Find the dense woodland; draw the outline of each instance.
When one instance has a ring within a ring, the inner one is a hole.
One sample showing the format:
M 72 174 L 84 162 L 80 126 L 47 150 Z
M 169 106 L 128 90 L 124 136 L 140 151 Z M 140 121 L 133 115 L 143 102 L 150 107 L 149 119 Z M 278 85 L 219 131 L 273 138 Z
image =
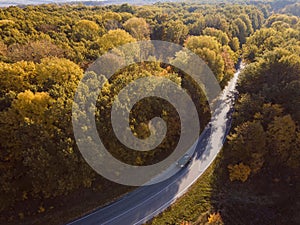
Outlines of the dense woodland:
M 300 222 L 299 217 L 294 215 L 300 210 L 299 200 L 300 144 L 300 103 L 299 99 L 300 81 L 300 36 L 299 17 L 283 15 L 271 15 L 265 22 L 263 28 L 255 32 L 248 38 L 243 48 L 243 57 L 247 65 L 240 77 L 238 87 L 239 97 L 235 109 L 232 131 L 228 138 L 228 144 L 224 150 L 221 171 L 225 171 L 227 165 L 230 181 L 239 181 L 247 183 L 241 192 L 245 195 L 250 192 L 258 199 L 253 201 L 257 208 L 249 211 L 252 206 L 251 202 L 239 204 L 239 201 L 228 203 L 241 205 L 236 212 L 241 218 L 244 214 L 244 223 L 249 220 L 253 224 L 296 224 Z M 227 215 L 225 220 L 229 224 L 237 223 L 234 218 Z M 237 186 L 233 186 L 228 188 L 238 190 Z M 220 172 L 220 176 L 225 173 Z
M 257 182 L 256 180 L 296 187 L 300 163 L 300 99 L 300 31 L 299 4 L 283 6 L 277 9 L 274 5 L 258 3 L 251 5 L 240 5 L 228 4 L 214 5 L 175 3 L 159 3 L 149 6 L 131 6 L 127 4 L 115 6 L 54 5 L 28 6 L 23 8 L 11 7 L 0 9 L 0 141 L 0 223 L 29 224 L 62 223 L 106 203 L 132 188 L 115 184 L 97 175 L 86 163 L 79 152 L 74 139 L 71 120 L 72 103 L 77 86 L 87 67 L 101 55 L 115 47 L 140 40 L 163 40 L 183 45 L 196 53 L 208 64 L 223 88 L 234 73 L 238 60 L 241 56 L 247 65 L 241 76 L 238 87 L 239 96 L 235 109 L 232 131 L 228 138 L 216 176 L 222 176 L 221 182 L 246 185 Z M 167 134 L 172 138 L 163 142 L 156 151 L 146 154 L 130 154 L 116 141 L 110 123 L 103 125 L 109 116 L 113 97 L 128 83 L 138 78 L 151 75 L 169 78 L 188 90 L 197 105 L 201 123 L 209 120 L 208 106 L 202 92 L 195 87 L 187 75 L 168 65 L 146 62 L 124 68 L 107 81 L 106 87 L 99 95 L 97 117 L 98 127 L 106 127 L 102 134 L 99 128 L 99 135 L 109 137 L 107 143 L 113 155 L 132 164 L 142 165 L 158 161 L 168 155 L 178 140 L 177 114 L 171 111 L 171 105 L 165 104 L 157 108 L 159 101 L 143 102 L 136 109 L 145 108 L 148 114 L 132 113 L 131 129 L 139 137 L 145 137 L 150 134 L 146 123 L 150 118 L 149 112 L 163 117 L 174 129 Z M 91 198 L 93 202 L 78 209 L 72 209 L 72 205 L 80 205 L 88 196 L 97 196 Z M 65 218 L 59 214 L 63 209 L 65 213 Z M 177 60 L 184 60 L 179 53 Z M 296 198 L 296 192 L 289 193 Z

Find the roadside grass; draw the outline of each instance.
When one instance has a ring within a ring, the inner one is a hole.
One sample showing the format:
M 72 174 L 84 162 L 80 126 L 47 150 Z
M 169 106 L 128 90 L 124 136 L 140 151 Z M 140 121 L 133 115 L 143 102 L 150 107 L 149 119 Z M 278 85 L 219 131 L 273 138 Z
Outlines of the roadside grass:
M 201 222 L 207 219 L 209 213 L 212 207 L 211 198 L 213 190 L 211 182 L 216 164 L 219 160 L 217 159 L 212 164 L 192 186 L 188 191 L 188 192 L 178 199 L 175 203 L 162 213 L 146 224 L 158 225 L 169 224 L 180 224 L 184 221 L 195 222 Z

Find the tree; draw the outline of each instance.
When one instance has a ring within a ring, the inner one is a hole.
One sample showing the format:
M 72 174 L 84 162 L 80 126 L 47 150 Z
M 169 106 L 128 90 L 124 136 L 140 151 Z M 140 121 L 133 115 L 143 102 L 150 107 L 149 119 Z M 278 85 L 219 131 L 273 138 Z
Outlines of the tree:
M 206 48 L 212 50 L 216 52 L 220 52 L 221 48 L 221 45 L 216 39 L 209 36 L 191 36 L 186 40 L 185 45 L 188 48 L 193 51 L 193 50 Z
M 251 21 L 249 18 L 250 17 L 246 14 L 241 14 L 239 17 L 244 23 L 246 26 L 246 30 L 245 32 L 247 37 L 249 36 L 253 33 L 253 29 Z
M 232 28 L 232 35 L 238 38 L 240 43 L 240 44 L 244 44 L 246 42 L 247 32 L 247 26 L 244 21 L 240 18 L 237 18 L 237 19 L 233 21 Z
M 36 74 L 36 68 L 34 63 L 30 62 L 20 61 L 21 62 L 14 63 L 12 64 L 0 62 L 0 85 L 1 89 L 0 94 L 4 94 L 10 91 L 13 91 L 17 93 L 24 91 L 28 89 L 34 88 L 31 82 L 34 78 Z
M 292 14 L 292 15 L 300 17 L 300 3 L 294 3 L 296 4 L 291 4 L 286 6 L 286 7 L 281 10 L 283 13 L 288 14 Z
M 244 50 L 243 53 L 243 57 L 245 60 L 246 61 L 250 63 L 255 61 L 257 56 L 258 56 L 259 48 L 255 45 L 245 45 L 243 49 Z
M 106 12 L 102 15 L 102 19 L 105 20 L 114 20 L 118 22 L 119 22 L 123 19 L 122 18 L 120 14 L 115 12 L 109 11 L 110 12 Z
M 100 36 L 100 30 L 99 26 L 95 22 L 88 20 L 81 20 L 75 24 L 72 30 L 72 35 L 74 40 L 78 42 L 82 41 L 83 39 L 91 41 L 96 39 L 99 34 Z
M 25 45 L 15 44 L 9 46 L 7 55 L 10 60 L 14 62 L 23 60 L 26 61 L 40 62 L 42 58 L 53 56 L 54 57 L 60 57 L 58 58 L 64 57 L 65 53 L 65 51 L 56 45 L 51 42 L 47 40 L 42 40 L 40 41 L 30 41 L 26 44 Z
M 275 117 L 273 122 L 269 124 L 267 133 L 268 135 L 268 146 L 270 146 L 270 155 L 273 156 L 273 163 L 278 166 L 284 166 L 287 162 L 291 156 L 292 158 L 291 153 L 293 146 L 296 141 L 297 137 L 296 129 L 296 125 L 290 115 L 286 115 L 282 117 Z
M 230 47 L 227 45 L 223 46 L 222 45 L 222 50 L 221 55 L 223 59 L 224 63 L 224 76 L 223 80 L 226 80 L 226 82 L 231 78 L 233 77 L 235 70 L 235 63 L 237 63 L 238 59 L 238 55 L 232 51 Z
M 229 45 L 234 52 L 237 52 L 240 48 L 240 43 L 238 38 L 236 37 L 234 37 L 234 39 L 233 37 L 231 41 L 230 39 Z
M 289 26 L 294 26 L 299 20 L 296 16 L 292 16 L 281 14 L 276 14 L 272 15 L 267 19 L 265 23 L 266 27 L 270 27 L 275 23 L 280 21 L 281 22 L 286 22 L 284 23 L 291 25 Z
M 7 54 L 7 46 L 2 42 L 0 42 L 0 60 L 2 60 L 6 58 Z
M 267 130 L 268 125 L 276 118 L 274 117 L 279 117 L 283 115 L 283 112 L 284 110 L 282 106 L 278 104 L 265 103 L 262 107 L 260 112 L 257 112 L 254 116 L 255 119 L 261 121 L 262 127 L 263 125 L 264 130 Z
M 145 160 L 158 161 L 166 154 L 168 154 L 177 144 L 177 139 L 179 134 L 180 128 L 178 127 L 180 123 L 177 113 L 167 102 L 155 97 L 146 98 L 136 103 L 131 112 L 130 119 L 130 129 L 135 136 L 142 138 L 149 136 L 149 120 L 155 116 L 160 116 L 167 122 L 168 131 L 164 140 L 157 149 L 144 153 L 135 152 L 131 154 L 127 154 L 129 149 L 119 144 L 119 142 L 116 138 L 113 130 L 111 126 L 111 109 L 114 98 L 127 84 L 142 77 L 154 76 L 159 77 L 163 77 L 171 80 L 176 84 L 181 85 L 181 79 L 178 75 L 160 67 L 159 63 L 142 63 L 144 64 L 130 66 L 114 76 L 110 80 L 105 89 L 99 96 L 98 108 L 97 112 L 96 121 L 99 128 L 99 136 L 107 138 L 103 138 L 104 143 L 111 152 L 117 158 L 136 165 L 145 165 Z M 137 97 L 144 93 L 146 93 L 153 88 L 162 88 L 162 92 L 166 91 L 164 81 L 157 79 L 156 81 L 145 83 L 146 87 L 136 87 L 134 93 Z M 129 107 L 125 105 L 119 105 L 119 107 Z
M 214 213 L 210 214 L 208 220 L 208 224 L 222 225 L 224 224 L 221 216 L 219 212 L 218 213 Z
M 102 16 L 102 18 L 104 25 L 105 29 L 109 31 L 109 30 L 113 30 L 117 29 L 121 27 L 122 16 L 118 13 L 110 11 L 109 12 L 105 12 Z
M 188 38 L 185 42 L 185 46 L 198 55 L 206 62 L 208 63 L 208 65 L 213 72 L 216 77 L 221 82 L 224 76 L 225 63 L 223 57 L 222 59 L 221 50 L 221 45 L 214 37 L 213 39 L 209 36 L 193 36 Z
M 235 163 L 242 161 L 250 165 L 252 170 L 256 172 L 260 170 L 264 162 L 264 157 L 267 152 L 266 143 L 267 145 L 266 138 L 266 134 L 260 122 L 256 121 L 251 122 L 246 122 L 240 125 L 235 128 L 235 133 L 233 133 L 228 137 L 230 149 L 230 160 Z
M 183 221 L 179 224 L 182 225 L 191 225 L 192 223 L 193 222 Z
M 174 21 L 167 22 L 166 26 L 165 24 L 165 32 L 163 38 L 163 40 L 170 41 L 181 45 L 186 38 L 188 33 L 188 29 L 186 25 L 184 25 L 182 21 L 178 20 Z
M 127 4 L 124 4 L 120 5 L 118 9 L 115 11 L 120 12 L 125 12 L 133 14 L 135 13 L 135 7 L 132 6 L 126 3 Z
M 296 123 L 300 124 L 300 114 L 299 110 L 300 104 L 299 98 L 294 97 L 300 95 L 300 82 L 298 79 L 287 84 L 284 90 L 282 91 L 286 94 L 283 97 L 284 106 L 287 111 L 291 114 Z
M 142 40 L 149 39 L 150 31 L 149 26 L 146 21 L 145 19 L 141 18 L 133 17 L 125 22 L 123 25 L 126 31 L 134 38 L 138 40 Z
M 245 94 L 241 93 L 239 98 L 235 107 L 236 111 L 235 115 L 234 113 L 235 119 L 234 121 L 233 121 L 235 125 L 239 125 L 243 123 L 248 121 L 252 121 L 256 113 L 261 111 L 261 108 L 263 103 L 263 99 L 261 97 L 254 95 L 256 96 L 251 95 L 247 93 Z
M 252 8 L 248 14 L 249 17 L 252 23 L 253 30 L 256 31 L 258 29 L 260 29 L 263 24 L 264 20 L 264 16 L 262 11 L 256 8 L 254 9 Z
M 300 132 L 297 132 L 296 135 L 296 141 L 294 142 L 290 152 L 290 155 L 287 161 L 287 165 L 288 167 L 293 169 L 296 170 L 300 168 Z
M 123 30 L 119 29 L 115 30 L 111 30 L 106 34 L 105 34 L 97 40 L 97 42 L 101 48 L 103 52 L 105 52 L 119 46 L 123 45 L 127 43 L 135 42 L 136 41 L 130 34 Z
M 219 42 L 223 45 L 228 45 L 229 41 L 229 39 L 227 35 L 227 34 L 222 31 L 218 30 L 214 28 L 213 28 L 208 27 L 204 29 L 203 32 L 204 35 L 216 37 Z
M 76 64 L 67 59 L 51 57 L 52 58 L 45 58 L 41 60 L 41 63 L 36 65 L 36 78 L 37 82 L 41 89 L 46 90 L 52 89 L 53 85 L 54 85 L 58 84 L 63 86 L 64 84 L 69 83 L 69 82 L 74 84 L 71 90 L 68 91 L 73 91 L 76 87 L 78 82 L 81 78 L 83 76 L 83 72 L 81 68 Z
M 205 21 L 206 27 L 210 27 L 226 32 L 228 31 L 228 24 L 225 18 L 222 18 L 222 15 L 213 15 L 209 14 L 205 16 Z
M 248 178 L 251 172 L 251 171 L 250 167 L 242 163 L 238 163 L 240 164 L 232 165 L 228 165 L 228 168 L 230 181 L 236 181 L 234 180 L 245 182 Z
M 204 17 L 200 17 L 197 21 L 189 26 L 189 34 L 197 36 L 201 35 L 203 30 L 204 30 L 206 26 Z

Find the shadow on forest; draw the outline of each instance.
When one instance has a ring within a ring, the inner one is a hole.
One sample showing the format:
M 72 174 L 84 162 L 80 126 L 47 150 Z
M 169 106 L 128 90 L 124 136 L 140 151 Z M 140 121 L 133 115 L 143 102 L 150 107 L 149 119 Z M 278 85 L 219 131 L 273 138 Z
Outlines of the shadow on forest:
M 219 212 L 225 225 L 265 225 L 272 224 L 276 225 L 289 224 L 299 224 L 300 220 L 299 215 L 299 188 L 296 183 L 292 185 L 288 185 L 283 182 L 274 182 L 274 175 L 276 171 L 271 172 L 263 169 L 260 173 L 250 177 L 246 182 L 230 181 L 227 167 L 231 162 L 229 154 L 230 146 L 226 143 L 217 160 L 216 166 L 212 177 L 212 192 L 210 201 L 214 212 Z

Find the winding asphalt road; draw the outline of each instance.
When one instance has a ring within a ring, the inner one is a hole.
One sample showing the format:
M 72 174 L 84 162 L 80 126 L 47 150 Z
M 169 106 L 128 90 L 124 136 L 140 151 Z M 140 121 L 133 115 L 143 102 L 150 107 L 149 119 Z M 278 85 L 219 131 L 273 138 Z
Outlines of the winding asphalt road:
M 234 94 L 237 79 L 240 71 L 237 72 L 219 97 L 215 104 L 216 109 L 211 122 L 204 130 L 198 140 L 196 149 L 191 162 L 187 167 L 181 169 L 175 168 L 179 170 L 174 176 L 160 183 L 149 186 L 143 186 L 126 195 L 115 202 L 105 207 L 76 220 L 67 225 L 133 225 L 142 224 L 151 219 L 166 209 L 188 190 L 188 189 L 202 174 L 213 161 L 218 153 L 221 149 L 223 144 L 230 129 Z

